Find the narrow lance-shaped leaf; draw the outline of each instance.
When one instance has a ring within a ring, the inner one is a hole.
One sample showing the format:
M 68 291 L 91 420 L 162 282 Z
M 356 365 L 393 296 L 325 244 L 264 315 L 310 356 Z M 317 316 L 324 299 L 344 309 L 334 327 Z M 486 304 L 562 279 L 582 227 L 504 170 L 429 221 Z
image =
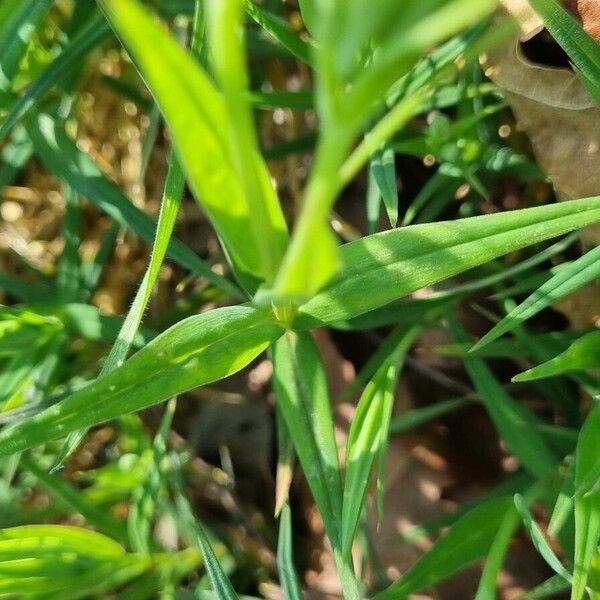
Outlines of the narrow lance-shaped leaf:
M 596 369 L 600 367 L 600 332 L 592 332 L 578 339 L 570 345 L 568 349 L 550 360 L 513 377 L 513 381 L 517 382 L 528 381 L 536 379 L 558 376 L 568 372 L 586 370 Z
M 285 221 L 276 197 L 272 192 L 263 196 L 268 222 L 253 225 L 252 221 L 260 216 L 251 212 L 251 206 L 232 163 L 228 141 L 231 123 L 223 97 L 199 65 L 161 26 L 139 3 L 132 0 L 99 0 L 112 25 L 124 43 L 154 96 L 173 135 L 175 145 L 193 191 L 216 229 L 233 263 L 246 272 L 257 277 L 266 276 L 259 249 L 263 243 L 256 239 L 254 232 L 261 228 L 262 235 L 269 243 L 274 256 L 282 256 L 288 237 Z M 256 164 L 262 185 L 270 185 L 264 164 L 256 156 Z
M 288 332 L 275 345 L 273 351 L 274 373 L 274 383 L 279 408 L 283 417 L 311 489 L 321 513 L 328 534 L 335 548 L 340 546 L 340 525 L 342 510 L 342 484 L 329 397 L 323 364 L 316 346 L 309 334 Z
M 342 550 L 345 555 L 350 554 L 362 512 L 373 466 L 376 460 L 380 461 L 380 474 L 383 470 L 396 384 L 400 367 L 406 353 L 419 333 L 420 328 L 410 328 L 404 334 L 395 348 L 367 385 L 358 405 L 348 436 L 346 455 L 346 469 L 344 485 L 342 520 Z M 378 497 L 382 496 L 383 489 L 378 489 Z
M 292 542 L 292 527 L 291 512 L 288 504 L 284 504 L 279 521 L 279 531 L 277 553 L 277 562 L 281 585 L 284 593 L 284 597 L 288 600 L 302 600 L 302 595 L 293 561 Z
M 396 227 L 398 219 L 398 192 L 396 179 L 395 156 L 394 148 L 389 144 L 387 144 L 372 157 L 370 168 L 371 173 L 383 200 L 391 226 Z
M 484 502 L 474 508 L 452 525 L 446 534 L 441 537 L 430 550 L 413 565 L 399 580 L 384 591 L 374 596 L 372 600 L 400 600 L 425 588 L 442 581 L 465 566 L 484 556 L 488 551 L 507 512 L 513 510 L 511 498 L 502 497 Z
M 546 478 L 554 473 L 557 467 L 555 459 L 542 438 L 532 427 L 537 421 L 536 416 L 509 396 L 498 382 L 483 360 L 468 356 L 463 357 L 465 367 L 480 397 L 496 428 L 513 454 L 517 457 L 524 467 L 538 478 Z M 464 330 L 453 316 L 449 321 L 450 329 L 455 340 L 459 342 L 468 341 Z
M 600 277 L 600 246 L 593 249 L 558 272 L 513 310 L 497 324 L 473 346 L 472 350 L 478 349 L 513 329 L 552 304 L 574 292 L 589 283 Z
M 147 242 L 152 244 L 155 238 L 156 226 L 150 217 L 139 209 L 120 191 L 118 187 L 106 178 L 89 156 L 78 149 L 75 143 L 66 133 L 52 116 L 47 114 L 40 114 L 27 123 L 27 130 L 33 143 L 36 154 L 51 172 L 65 180 L 69 185 L 119 224 L 131 230 Z M 186 268 L 196 274 L 204 277 L 220 288 L 235 296 L 240 296 L 240 292 L 232 283 L 215 273 L 196 254 L 177 239 L 172 239 L 169 244 L 167 255 Z
M 280 19 L 259 7 L 250 0 L 244 0 L 243 4 L 249 16 L 285 48 L 297 58 L 307 64 L 311 64 L 311 46 L 297 35 L 289 26 L 287 22 Z
M 327 534 L 333 547 L 336 564 L 346 600 L 359 600 L 360 596 L 351 559 L 341 553 L 342 485 L 330 403 L 323 364 L 316 344 L 309 334 L 289 331 L 275 344 L 272 356 L 274 367 L 274 384 L 278 406 L 284 419 L 306 477 L 322 517 Z
M 559 203 L 552 205 L 439 223 L 416 225 L 372 235 L 342 246 L 341 255 L 344 266 L 339 273 L 320 293 L 300 307 L 294 325 L 299 328 L 309 328 L 347 319 L 377 308 L 423 287 L 450 277 L 510 252 L 563 234 L 578 228 L 600 221 L 600 197 Z
M 228 118 L 226 125 L 228 153 L 248 208 L 254 242 L 257 246 L 263 273 L 267 285 L 272 284 L 286 246 L 276 239 L 277 232 L 272 229 L 273 211 L 277 212 L 281 220 L 277 225 L 283 231 L 287 230 L 279 204 L 264 161 L 260 155 L 259 146 L 252 113 L 246 97 L 248 87 L 247 58 L 244 45 L 244 30 L 242 0 L 205 0 L 205 6 L 209 46 L 213 74 L 219 84 Z
M 599 478 L 592 490 L 586 489 L 592 476 L 598 477 L 600 470 L 600 454 L 599 450 L 600 430 L 600 405 L 596 405 L 588 416 L 580 433 L 576 454 L 575 477 L 576 494 L 575 499 L 575 564 L 573 577 L 572 600 L 579 600 L 583 598 L 594 556 L 598 554 L 598 546 L 600 539 L 600 492 L 598 488 Z
M 241 369 L 264 350 L 283 333 L 282 327 L 275 322 L 269 311 L 243 307 L 226 307 L 185 319 L 156 338 L 120 367 L 33 417 L 6 427 L 0 431 L 0 455 L 11 454 L 64 435 L 74 430 L 92 426 L 131 412 L 149 407 L 190 389 L 225 377 Z
M 6 92 L 10 89 L 12 80 L 18 69 L 20 61 L 25 53 L 27 46 L 37 26 L 45 14 L 53 4 L 53 0 L 25 0 L 7 7 L 10 12 L 2 15 L 2 26 L 0 30 L 0 102 L 2 98 L 2 92 Z
M 202 524 L 196 518 L 184 490 L 183 475 L 178 464 L 171 479 L 175 500 L 175 504 L 185 526 L 185 532 L 182 532 L 185 536 L 195 543 L 202 553 L 205 567 L 207 571 L 218 600 L 239 600 L 229 579 L 223 569 Z
M 181 201 L 185 182 L 184 176 L 176 156 L 171 153 L 156 234 L 148 267 L 134 298 L 133 302 L 101 371 L 100 376 L 110 372 L 122 364 L 126 358 L 135 338 L 158 277 L 162 263 L 166 254 Z M 72 432 L 68 437 L 53 467 L 55 469 L 62 465 L 68 456 L 75 450 L 86 434 L 86 429 Z
M 536 549 L 544 559 L 549 566 L 560 576 L 567 581 L 572 581 L 571 575 L 562 564 L 551 548 L 544 536 L 540 528 L 531 515 L 526 503 L 520 494 L 516 494 L 514 501 L 520 515 Z

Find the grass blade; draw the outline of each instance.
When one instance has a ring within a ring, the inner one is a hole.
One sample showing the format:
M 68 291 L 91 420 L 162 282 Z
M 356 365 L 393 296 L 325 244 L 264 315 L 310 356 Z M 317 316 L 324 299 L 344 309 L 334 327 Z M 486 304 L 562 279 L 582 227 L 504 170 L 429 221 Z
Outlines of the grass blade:
M 81 215 L 79 197 L 68 185 L 64 191 L 66 207 L 63 227 L 64 247 L 57 270 L 56 285 L 62 298 L 67 302 L 75 302 L 79 300 L 81 260 L 79 253 L 79 248 L 81 241 Z
M 190 389 L 225 377 L 241 369 L 264 350 L 283 333 L 282 328 L 274 322 L 269 312 L 248 307 L 225 307 L 183 320 L 156 338 L 120 367 L 36 415 L 4 428 L 0 432 L 0 455 L 11 454 L 64 435 L 156 404 Z
M 395 158 L 395 153 L 393 147 L 388 143 L 374 155 L 371 161 L 370 168 L 373 179 L 378 189 L 385 206 L 391 226 L 396 227 L 398 219 L 398 192 L 396 179 Z
M 280 579 L 281 584 L 285 598 L 291 600 L 301 600 L 303 598 L 293 562 L 292 543 L 292 536 L 291 513 L 289 505 L 285 504 L 280 515 L 278 544 L 277 551 L 277 562 Z
M 504 497 L 487 501 L 474 508 L 459 520 L 436 542 L 434 546 L 405 573 L 401 579 L 382 592 L 374 596 L 372 600 L 400 600 L 418 591 L 442 581 L 463 567 L 486 555 L 508 511 L 513 509 L 511 499 Z
M 547 29 L 566 52 L 578 71 L 583 75 L 582 80 L 597 102 L 600 103 L 600 95 L 597 88 L 600 84 L 600 46 L 567 11 L 554 0 L 528 0 L 534 9 L 542 18 Z
M 600 437 L 600 406 L 596 405 L 588 416 L 580 433 L 576 453 L 575 482 L 576 492 L 574 504 L 575 508 L 575 563 L 571 600 L 582 600 L 594 558 L 598 551 L 598 544 L 600 540 L 600 501 L 599 478 L 591 490 L 585 489 L 592 477 L 597 475 L 600 470 L 600 454 L 598 450 L 598 441 Z
M 288 332 L 275 344 L 273 351 L 274 373 L 274 384 L 279 406 L 311 489 L 322 515 L 326 529 L 334 547 L 340 547 L 340 526 L 342 511 L 342 488 L 339 463 L 330 404 L 323 364 L 315 344 L 309 334 Z
M 378 370 L 367 386 L 358 404 L 348 437 L 346 453 L 346 469 L 344 485 L 342 519 L 341 525 L 342 551 L 345 556 L 350 556 L 355 536 L 363 509 L 364 501 L 368 488 L 374 463 L 379 460 L 381 474 L 384 466 L 396 383 L 404 356 L 420 332 L 420 328 L 412 328 L 405 332 L 394 351 Z M 379 480 L 378 491 L 378 498 L 382 497 L 382 487 Z
M 546 598 L 550 598 L 569 591 L 571 588 L 571 584 L 562 577 L 558 575 L 555 575 L 519 597 L 519 600 L 540 600 Z
M 74 189 L 122 226 L 131 230 L 152 245 L 156 234 L 156 227 L 152 219 L 140 210 L 110 181 L 102 173 L 89 156 L 79 150 L 53 117 L 47 114 L 41 114 L 27 124 L 27 130 L 33 142 L 36 153 L 49 170 L 63 179 Z M 240 293 L 232 283 L 216 274 L 192 251 L 175 238 L 169 243 L 168 256 L 192 272 L 207 279 L 216 286 L 239 297 Z
M 340 272 L 320 293 L 300 307 L 294 325 L 300 328 L 309 328 L 347 319 L 384 305 L 416 290 L 467 270 L 507 253 L 563 234 L 578 228 L 600 221 L 600 198 L 591 198 L 535 208 L 444 222 L 416 225 L 372 235 L 342 246 L 341 255 L 344 266 Z
M 268 245 L 273 260 L 282 255 L 287 244 L 288 235 L 285 221 L 262 159 L 255 153 L 252 164 L 260 185 L 261 201 L 248 196 L 239 178 L 232 152 L 230 132 L 235 123 L 229 114 L 227 103 L 195 59 L 183 50 L 179 45 L 141 5 L 133 0 L 98 0 L 101 6 L 128 50 L 154 96 L 163 115 L 172 132 L 178 155 L 196 197 L 216 229 L 234 265 L 246 273 L 258 277 L 267 277 L 261 249 Z M 198 152 L 198 140 L 202 140 L 202 149 Z M 261 209 L 253 213 L 258 203 Z
M 10 90 L 12 80 L 18 70 L 20 61 L 25 53 L 29 42 L 39 23 L 45 14 L 53 4 L 53 0 L 25 0 L 14 5 L 8 14 L 3 14 L 2 28 L 0 30 L 0 100 L 1 94 Z
M 537 379 L 557 376 L 569 372 L 596 369 L 600 366 L 600 332 L 593 332 L 581 337 L 571 344 L 568 349 L 550 360 L 513 377 L 513 381 L 518 382 L 530 381 Z
M 463 360 L 466 369 L 482 401 L 496 428 L 512 453 L 516 456 L 525 468 L 538 478 L 545 479 L 555 473 L 557 465 L 553 456 L 541 436 L 535 432 L 533 426 L 537 421 L 535 415 L 511 398 L 497 381 L 483 361 L 466 355 Z M 467 341 L 467 336 L 455 317 L 449 319 L 449 324 L 452 335 L 456 341 L 461 342 Z
M 516 494 L 514 499 L 515 505 L 531 538 L 534 545 L 537 550 L 547 563 L 555 572 L 567 581 L 572 581 L 571 574 L 567 571 L 558 558 L 554 553 L 545 538 L 542 532 L 530 513 L 526 502 L 520 494 Z
M 271 181 L 269 173 L 259 151 L 259 146 L 252 113 L 246 98 L 248 87 L 247 58 L 243 42 L 243 13 L 242 0 L 210 0 L 205 2 L 212 71 L 222 90 L 224 107 L 229 118 L 227 130 L 229 141 L 229 152 L 232 164 L 248 206 L 254 242 L 259 250 L 263 274 L 267 285 L 271 285 L 277 272 L 287 241 L 287 235 L 283 244 L 276 239 L 279 231 L 287 231 L 280 205 Z
M 4 139 L 17 122 L 33 108 L 43 95 L 74 70 L 80 67 L 81 60 L 96 46 L 110 34 L 110 29 L 101 16 L 96 16 L 90 20 L 86 27 L 82 28 L 68 46 L 47 68 L 32 84 L 24 95 L 16 102 L 0 125 L 0 140 Z
M 186 536 L 191 537 L 201 552 L 203 557 L 204 565 L 207 571 L 218 600 L 238 600 L 238 597 L 234 590 L 232 585 L 222 568 L 203 527 L 195 517 L 184 491 L 182 475 L 179 469 L 177 469 L 173 482 L 175 501 L 178 512 L 182 519 L 186 524 Z
M 496 596 L 497 585 L 497 581 L 512 538 L 519 525 L 518 512 L 509 510 L 500 524 L 496 535 L 487 554 L 484 569 L 475 596 L 475 600 L 487 600 Z
M 531 295 L 497 324 L 474 345 L 472 350 L 478 349 L 510 331 L 544 309 L 589 283 L 600 277 L 600 246 L 587 253 L 567 266 L 541 286 Z
M 261 27 L 275 39 L 279 44 L 290 52 L 294 56 L 306 64 L 311 65 L 311 46 L 299 37 L 291 30 L 287 23 L 261 8 L 252 2 L 252 0 L 244 0 L 244 7 L 249 16 Z

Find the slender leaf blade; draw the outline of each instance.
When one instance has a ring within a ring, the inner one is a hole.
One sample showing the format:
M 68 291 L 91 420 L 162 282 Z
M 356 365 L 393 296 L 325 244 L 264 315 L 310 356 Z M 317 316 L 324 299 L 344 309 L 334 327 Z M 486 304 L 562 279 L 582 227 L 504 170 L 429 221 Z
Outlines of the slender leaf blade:
M 283 333 L 283 328 L 274 321 L 269 311 L 243 307 L 225 307 L 183 320 L 156 338 L 120 367 L 96 380 L 87 386 L 34 416 L 0 430 L 0 455 L 11 454 L 80 429 L 98 424 L 128 413 L 149 407 L 190 389 L 225 377 L 241 369 L 264 350 Z
M 526 468 L 536 477 L 544 479 L 554 474 L 557 466 L 554 457 L 542 438 L 532 427 L 537 421 L 535 415 L 511 398 L 505 391 L 482 360 L 466 355 L 463 359 L 467 371 L 483 403 L 495 426 L 509 448 Z M 452 318 L 449 323 L 453 338 L 462 343 L 468 339 L 464 331 L 456 319 Z
M 302 600 L 302 594 L 293 561 L 291 513 L 289 505 L 285 504 L 282 509 L 279 524 L 279 533 L 277 551 L 277 562 L 280 579 L 285 598 L 291 600 Z
M 274 384 L 279 406 L 311 489 L 321 513 L 328 534 L 334 547 L 340 548 L 340 526 L 342 511 L 342 488 L 338 455 L 335 441 L 333 423 L 323 364 L 316 346 L 309 334 L 288 332 L 274 346 L 273 352 L 274 374 Z
M 600 246 L 593 249 L 560 271 L 546 282 L 498 323 L 473 346 L 472 351 L 478 349 L 508 332 L 549 306 L 579 289 L 589 283 L 600 277 Z
M 222 96 L 194 58 L 184 51 L 178 44 L 141 5 L 133 0 L 99 0 L 100 4 L 140 70 L 173 134 L 176 149 L 195 195 L 217 230 L 223 243 L 233 262 L 249 274 L 259 277 L 265 274 L 260 253 L 261 241 L 257 239 L 254 220 L 258 216 L 252 213 L 250 204 L 231 161 L 228 129 L 232 124 Z M 268 239 L 274 256 L 283 256 L 288 236 L 286 224 L 275 194 L 263 194 L 268 222 L 258 224 Z M 261 180 L 265 185 L 266 168 L 257 155 L 256 164 Z M 200 153 L 197 148 L 200 139 L 202 144 Z
M 140 210 L 121 192 L 117 186 L 107 179 L 88 155 L 80 151 L 74 142 L 60 126 L 55 118 L 48 114 L 42 113 L 27 123 L 27 130 L 32 140 L 37 155 L 50 171 L 62 178 L 73 188 L 122 226 L 131 230 L 148 243 L 153 243 L 156 235 L 156 226 L 151 218 Z M 204 277 L 223 290 L 238 296 L 240 292 L 232 283 L 214 273 L 194 252 L 174 238 L 169 244 L 168 255 L 180 264 L 194 273 Z
M 592 477 L 600 471 L 600 454 L 599 450 L 600 430 L 600 406 L 596 405 L 588 416 L 580 433 L 576 452 L 575 475 L 575 482 L 576 492 L 574 504 L 575 510 L 575 564 L 573 576 L 572 600 L 579 600 L 583 598 L 595 555 L 597 555 L 600 538 L 600 500 L 599 479 L 591 490 L 586 489 Z
M 501 497 L 484 502 L 474 508 L 455 522 L 424 556 L 419 559 L 401 578 L 387 589 L 373 597 L 373 600 L 400 600 L 418 591 L 442 581 L 463 567 L 484 556 L 488 551 L 507 512 L 513 509 L 511 498 Z
M 507 253 L 563 234 L 578 228 L 600 221 L 600 198 L 591 198 L 552 205 L 452 221 L 410 226 L 369 236 L 341 247 L 342 269 L 330 283 L 312 299 L 300 306 L 294 325 L 299 328 L 308 328 L 348 319 L 379 307 L 419 289 L 472 268 Z

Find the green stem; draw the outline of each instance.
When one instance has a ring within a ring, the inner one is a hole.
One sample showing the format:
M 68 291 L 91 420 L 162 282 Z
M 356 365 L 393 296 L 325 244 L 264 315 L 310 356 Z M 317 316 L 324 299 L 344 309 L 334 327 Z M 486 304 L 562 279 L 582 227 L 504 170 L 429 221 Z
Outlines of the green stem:
M 293 282 L 295 274 L 301 265 L 307 250 L 314 242 L 314 232 L 321 226 L 326 226 L 329 212 L 342 186 L 339 169 L 351 140 L 343 133 L 337 134 L 333 132 L 320 140 L 316 152 L 314 166 L 305 192 L 304 203 L 291 240 L 277 277 L 274 288 L 280 294 L 284 295 Z
M 345 559 L 342 555 L 341 551 L 334 549 L 334 556 L 342 588 L 342 593 L 345 600 L 361 600 L 362 596 L 359 587 L 353 568 L 352 559 Z

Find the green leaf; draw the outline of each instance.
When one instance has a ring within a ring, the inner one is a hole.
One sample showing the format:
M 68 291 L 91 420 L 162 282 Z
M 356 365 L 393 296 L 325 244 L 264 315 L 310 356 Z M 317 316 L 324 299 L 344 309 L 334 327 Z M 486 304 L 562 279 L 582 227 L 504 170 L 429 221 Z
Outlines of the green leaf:
M 341 541 L 340 525 L 342 516 L 342 485 L 330 403 L 323 364 L 317 348 L 310 335 L 306 333 L 298 334 L 290 331 L 275 343 L 273 351 L 274 383 L 279 408 L 283 416 L 308 482 L 324 521 L 325 527 L 334 547 L 339 549 Z
M 239 600 L 229 579 L 225 573 L 215 553 L 208 537 L 202 525 L 195 517 L 189 502 L 184 492 L 183 478 L 180 468 L 175 471 L 172 483 L 174 488 L 176 506 L 179 514 L 185 524 L 185 536 L 195 543 L 202 553 L 203 561 L 218 600 Z
M 519 525 L 520 520 L 517 511 L 513 509 L 507 511 L 504 518 L 500 524 L 496 535 L 487 554 L 483 571 L 474 600 L 487 600 L 496 596 L 498 578 L 512 539 Z
M 287 233 L 286 225 L 281 210 L 269 173 L 261 156 L 252 113 L 246 97 L 248 90 L 247 58 L 243 44 L 244 36 L 242 0 L 206 0 L 205 7 L 212 71 L 220 86 L 223 96 L 223 103 L 228 117 L 227 130 L 229 137 L 228 151 L 243 194 L 247 202 L 255 241 L 258 247 L 266 283 L 270 285 L 274 279 L 287 243 L 287 237 L 281 244 L 275 239 L 273 227 L 269 225 L 273 211 L 277 209 L 280 219 L 276 226 Z
M 589 283 L 600 277 L 600 246 L 590 251 L 557 273 L 505 317 L 486 334 L 473 346 L 472 350 L 478 349 L 508 332 L 549 306 L 579 289 Z
M 179 45 L 141 5 L 133 0 L 99 0 L 112 25 L 124 43 L 154 96 L 161 111 L 172 132 L 178 154 L 196 197 L 215 227 L 234 264 L 250 275 L 268 278 L 271 274 L 269 266 L 265 264 L 265 247 L 269 247 L 270 259 L 276 265 L 286 248 L 288 236 L 286 224 L 264 163 L 252 146 L 244 150 L 254 155 L 251 164 L 238 165 L 241 156 L 232 156 L 232 146 L 236 141 L 232 134 L 241 110 L 238 102 L 234 116 L 227 113 L 230 107 L 194 58 L 184 51 Z M 248 195 L 248 185 L 240 180 L 240 168 L 245 173 L 253 172 L 252 194 Z M 240 61 L 240 53 L 231 44 L 227 45 L 230 57 Z M 231 84 L 239 91 L 240 82 L 235 80 L 241 74 L 235 74 Z
M 0 34 L 0 98 L 2 93 L 10 90 L 13 78 L 18 70 L 20 61 L 25 53 L 29 42 L 39 23 L 45 14 L 53 4 L 53 0 L 26 0 L 7 7 L 10 13 L 2 15 Z
M 394 434 L 401 434 L 454 411 L 471 405 L 473 401 L 468 398 L 463 397 L 461 398 L 455 398 L 433 404 L 430 406 L 410 410 L 393 418 L 390 423 L 390 431 Z
M 317 23 L 319 16 L 318 2 L 315 0 L 299 0 L 299 5 L 302 17 L 306 27 L 309 32 L 314 38 L 317 27 Z
M 558 558 L 554 553 L 543 534 L 538 525 L 533 518 L 530 513 L 526 503 L 521 495 L 516 494 L 514 500 L 516 506 L 535 547 L 546 562 L 555 572 L 567 581 L 572 581 L 571 574 L 567 571 Z
M 464 356 L 463 361 L 466 369 L 482 401 L 496 428 L 510 450 L 519 460 L 523 466 L 536 477 L 543 479 L 553 475 L 557 467 L 555 459 L 542 438 L 533 428 L 538 421 L 535 415 L 508 395 L 482 360 L 469 356 Z M 462 342 L 468 339 L 464 331 L 453 316 L 449 321 L 450 330 L 456 341 Z
M 372 600 L 400 600 L 425 588 L 442 581 L 469 564 L 486 555 L 494 540 L 497 532 L 507 513 L 513 509 L 511 498 L 502 497 L 481 503 L 455 522 L 424 556 L 419 559 L 400 579 L 384 591 L 374 596 Z
M 278 42 L 281 46 L 285 48 L 294 56 L 306 64 L 311 64 L 311 46 L 292 31 L 287 23 L 276 16 L 262 9 L 250 0 L 244 0 L 244 7 L 249 16 Z
M 594 558 L 598 551 L 598 546 L 600 539 L 600 492 L 598 488 L 599 478 L 591 490 L 586 489 L 593 477 L 597 477 L 600 470 L 600 454 L 598 450 L 600 437 L 600 405 L 596 405 L 588 416 L 580 433 L 577 447 L 575 469 L 575 481 L 576 493 L 574 505 L 575 509 L 575 554 L 574 559 L 575 565 L 573 577 L 572 600 L 582 600 Z
M 221 379 L 241 369 L 264 350 L 284 332 L 268 311 L 244 307 L 225 307 L 183 320 L 156 338 L 121 366 L 35 416 L 9 426 L 0 431 L 0 455 L 11 454 L 67 434 L 74 430 L 92 426 L 131 412 L 154 405 L 178 394 L 198 386 Z
M 390 223 L 392 227 L 396 227 L 398 219 L 398 192 L 396 179 L 395 158 L 395 153 L 393 147 L 388 143 L 372 157 L 370 168 L 372 175 L 385 205 Z
M 65 215 L 63 225 L 63 236 L 65 244 L 57 269 L 56 286 L 65 302 L 75 302 L 80 299 L 80 279 L 81 259 L 79 253 L 79 247 L 81 243 L 81 214 L 79 196 L 69 186 L 65 186 Z
M 126 542 L 127 538 L 124 524 L 116 519 L 109 513 L 92 503 L 66 480 L 57 475 L 51 475 L 31 458 L 24 456 L 21 459 L 21 464 L 34 475 L 38 482 L 44 486 L 52 496 L 64 502 L 73 512 L 81 515 L 92 525 L 98 528 L 103 532 L 122 543 Z
M 40 114 L 27 124 L 27 130 L 35 147 L 35 152 L 50 171 L 64 180 L 74 189 L 118 223 L 134 232 L 150 244 L 155 241 L 156 226 L 152 219 L 135 206 L 119 189 L 116 185 L 107 179 L 88 155 L 80 151 L 53 117 L 47 114 Z M 240 292 L 232 283 L 217 275 L 191 250 L 174 238 L 169 244 L 168 256 L 197 275 L 204 277 L 228 293 L 239 296 Z
M 539 600 L 545 598 L 551 598 L 560 594 L 567 592 L 571 589 L 571 584 L 562 577 L 558 575 L 555 575 L 519 597 L 519 600 Z
M 279 533 L 277 551 L 277 562 L 279 575 L 281 584 L 285 598 L 291 600 L 302 600 L 302 594 L 293 562 L 291 513 L 289 505 L 285 504 L 282 509 L 279 522 Z
M 363 508 L 364 502 L 371 477 L 371 473 L 375 460 L 380 459 L 380 473 L 384 465 L 396 384 L 400 368 L 406 353 L 420 332 L 420 327 L 407 329 L 394 350 L 367 385 L 357 407 L 347 440 L 342 517 L 342 551 L 346 557 L 350 555 Z M 379 481 L 379 492 L 382 492 L 382 485 Z
M 569 348 L 557 356 L 548 361 L 521 373 L 513 377 L 513 381 L 520 382 L 557 376 L 569 372 L 596 369 L 600 367 L 600 332 L 593 332 L 579 338 L 569 346 Z
M 300 307 L 294 325 L 299 328 L 310 328 L 348 319 L 379 307 L 419 289 L 460 273 L 507 253 L 600 221 L 600 197 L 559 203 L 553 205 L 438 223 L 416 225 L 375 234 L 345 245 L 341 247 L 342 270 L 320 293 Z
M 119 366 L 124 362 L 133 343 L 150 299 L 152 291 L 158 278 L 161 266 L 168 249 L 183 194 L 185 181 L 184 176 L 176 156 L 172 153 L 170 159 L 157 227 L 156 235 L 152 249 L 149 265 L 134 298 L 133 302 L 101 371 L 100 376 L 110 372 Z M 70 433 L 53 467 L 53 471 L 61 466 L 77 447 L 85 435 L 87 430 L 81 430 Z
M 110 29 L 101 16 L 96 16 L 90 20 L 86 26 L 80 29 L 76 36 L 65 49 L 45 70 L 31 85 L 25 93 L 16 102 L 0 125 L 0 141 L 4 138 L 19 120 L 31 110 L 45 93 L 76 69 L 80 68 L 82 59 L 90 50 L 96 46 L 110 34 Z

